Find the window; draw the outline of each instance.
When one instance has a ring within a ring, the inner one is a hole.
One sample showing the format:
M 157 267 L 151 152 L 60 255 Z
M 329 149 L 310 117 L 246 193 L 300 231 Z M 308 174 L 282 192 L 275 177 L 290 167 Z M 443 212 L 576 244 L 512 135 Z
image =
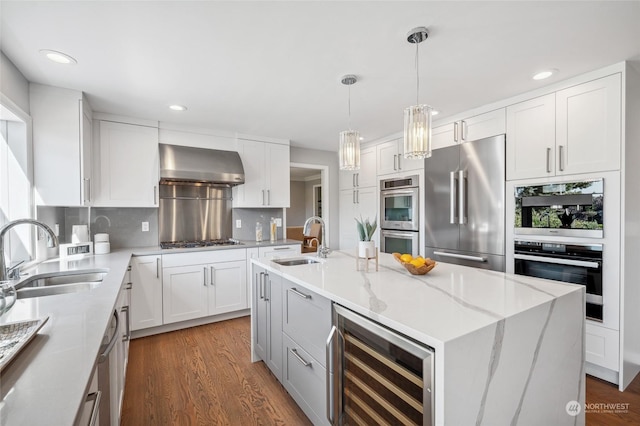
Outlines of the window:
M 5 106 L 0 104 L 0 226 L 4 226 L 7 222 L 20 218 L 33 217 L 31 169 L 27 117 L 21 118 L 24 114 L 14 112 Z M 32 227 L 26 226 L 18 226 L 10 231 L 5 240 L 5 253 L 0 254 L 5 256 L 8 266 L 23 261 L 33 260 L 35 253 L 34 235 Z

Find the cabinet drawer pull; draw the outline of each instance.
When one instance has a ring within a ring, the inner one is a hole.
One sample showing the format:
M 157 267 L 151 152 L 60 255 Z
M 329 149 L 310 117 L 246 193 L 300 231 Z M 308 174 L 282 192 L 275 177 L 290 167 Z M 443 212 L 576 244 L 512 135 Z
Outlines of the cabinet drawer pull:
M 115 345 L 118 335 L 118 330 L 120 326 L 120 320 L 119 315 L 117 309 L 113 311 L 113 315 L 115 319 L 116 323 L 115 324 L 114 333 L 111 338 L 104 352 L 99 355 L 98 359 L 98 363 L 102 363 L 106 361 L 109 356 L 111 351 Z
M 397 160 L 398 155 L 396 153 L 393 157 L 393 166 L 394 170 L 397 170 L 397 164 L 396 166 Z
M 402 156 L 403 155 L 399 154 L 396 156 L 398 157 L 397 161 L 398 165 L 397 166 L 399 171 L 402 170 L 401 164 L 401 160 Z
M 551 173 L 552 169 L 551 171 L 551 148 L 547 148 L 546 151 L 546 164 L 547 172 L 550 173 Z
M 122 337 L 123 342 L 124 341 L 129 341 L 131 337 L 130 320 L 130 307 L 128 306 L 124 306 L 120 309 L 122 313 L 126 313 L 127 317 L 125 324 L 125 332 Z
M 212 265 L 210 268 L 210 283 L 211 285 L 215 285 L 215 269 Z
M 355 187 L 356 186 L 355 181 L 355 174 L 356 173 L 352 174 L 352 187 Z
M 458 122 L 454 122 L 454 142 L 458 142 Z
M 560 171 L 564 171 L 564 147 L 565 146 L 561 145 L 559 147 L 559 169 Z
M 259 286 L 259 297 L 260 299 L 264 299 L 264 282 L 263 278 L 264 276 L 264 272 L 260 272 L 259 275 L 258 288 Z
M 153 204 L 156 205 L 158 204 L 157 197 L 157 186 L 154 186 L 153 189 Z
M 270 205 L 270 191 L 269 189 L 265 192 L 267 192 L 267 205 Z
M 277 247 L 273 248 L 274 251 L 281 250 L 289 250 L 289 247 Z
M 290 351 L 298 360 L 304 367 L 309 367 L 313 364 L 312 363 L 305 360 L 300 356 L 295 348 L 291 348 Z
M 466 121 L 462 120 L 461 123 L 460 127 L 461 141 L 465 141 L 467 137 L 465 129 L 466 129 L 467 125 Z
M 309 295 L 303 293 L 299 291 L 295 288 L 290 288 L 289 291 L 301 298 L 306 299 L 311 299 L 312 297 L 313 296 Z
M 159 262 L 160 258 L 158 256 L 156 259 L 156 278 L 159 278 Z
M 205 267 L 203 267 L 203 284 L 206 288 L 207 284 L 207 268 Z
M 126 290 L 131 290 L 133 286 L 133 283 L 131 282 L 127 282 L 124 288 Z

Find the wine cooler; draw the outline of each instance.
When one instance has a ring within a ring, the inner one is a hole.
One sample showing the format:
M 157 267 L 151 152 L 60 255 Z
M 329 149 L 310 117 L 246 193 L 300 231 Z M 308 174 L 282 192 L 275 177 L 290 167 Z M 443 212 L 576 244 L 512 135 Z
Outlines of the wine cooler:
M 327 359 L 327 418 L 332 425 L 368 425 L 377 424 L 408 425 L 430 425 L 434 424 L 433 409 L 433 380 L 434 354 L 433 350 L 341 306 L 333 304 L 333 326 L 326 345 Z

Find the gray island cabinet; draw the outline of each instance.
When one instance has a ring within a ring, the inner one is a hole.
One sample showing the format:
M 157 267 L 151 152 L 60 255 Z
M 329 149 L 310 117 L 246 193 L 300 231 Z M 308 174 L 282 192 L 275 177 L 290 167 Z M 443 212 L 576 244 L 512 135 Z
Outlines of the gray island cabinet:
M 380 271 L 357 271 L 354 256 L 344 252 L 334 252 L 326 259 L 318 259 L 318 263 L 284 266 L 266 258 L 252 259 L 252 361 L 264 360 L 314 424 L 327 424 L 326 365 L 325 346 L 332 330 L 332 304 L 337 304 L 432 349 L 434 354 L 433 421 L 435 425 L 500 424 L 537 425 L 541 424 L 568 425 L 584 424 L 585 376 L 584 365 L 585 343 L 585 293 L 583 287 L 551 281 L 440 263 L 428 275 L 412 276 L 388 254 L 380 254 Z M 270 308 L 264 308 L 264 297 L 269 298 Z

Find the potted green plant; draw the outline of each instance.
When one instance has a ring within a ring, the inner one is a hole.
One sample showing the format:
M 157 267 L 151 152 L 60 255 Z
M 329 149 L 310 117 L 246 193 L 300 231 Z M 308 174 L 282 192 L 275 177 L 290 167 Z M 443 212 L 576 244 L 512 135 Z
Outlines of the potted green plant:
M 359 241 L 358 248 L 358 256 L 364 258 L 370 258 L 375 256 L 375 241 L 372 241 L 373 235 L 377 228 L 377 217 L 372 223 L 368 218 L 364 220 L 361 216 L 359 220 L 356 218 Z

